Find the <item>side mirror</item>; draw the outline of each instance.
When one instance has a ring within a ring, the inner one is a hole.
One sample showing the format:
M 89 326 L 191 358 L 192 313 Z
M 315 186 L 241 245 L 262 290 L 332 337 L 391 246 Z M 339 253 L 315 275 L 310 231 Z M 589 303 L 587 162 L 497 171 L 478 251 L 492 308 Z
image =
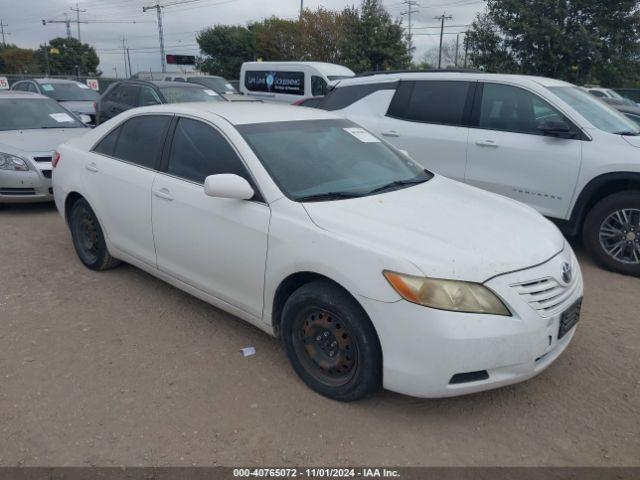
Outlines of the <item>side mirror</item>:
M 207 196 L 219 198 L 224 198 L 240 200 L 249 200 L 254 196 L 255 192 L 246 179 L 234 174 L 220 174 L 207 176 L 204 183 L 204 191 Z
M 571 131 L 571 127 L 563 120 L 545 120 L 538 125 L 538 129 L 545 135 L 566 138 L 570 138 L 576 135 Z

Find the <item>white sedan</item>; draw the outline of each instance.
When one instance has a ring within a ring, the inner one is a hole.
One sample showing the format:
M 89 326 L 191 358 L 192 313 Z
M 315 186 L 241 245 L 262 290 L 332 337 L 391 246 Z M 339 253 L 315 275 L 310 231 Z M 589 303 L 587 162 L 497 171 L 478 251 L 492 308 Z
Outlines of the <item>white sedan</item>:
M 293 368 L 312 389 L 337 400 L 355 400 L 382 387 L 412 396 L 441 397 L 470 393 L 519 382 L 540 373 L 564 351 L 574 335 L 583 293 L 581 272 L 573 252 L 555 226 L 529 207 L 425 171 L 408 157 L 355 124 L 325 111 L 284 106 L 244 103 L 166 105 L 132 110 L 61 146 L 54 160 L 54 194 L 57 207 L 68 223 L 76 251 L 85 266 L 99 271 L 126 261 L 281 338 Z

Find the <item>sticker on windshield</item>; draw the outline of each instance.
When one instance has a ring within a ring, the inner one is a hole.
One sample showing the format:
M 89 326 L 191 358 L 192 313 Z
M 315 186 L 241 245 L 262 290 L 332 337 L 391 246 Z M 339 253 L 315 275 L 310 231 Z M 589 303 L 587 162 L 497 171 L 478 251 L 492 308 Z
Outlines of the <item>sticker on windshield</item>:
M 74 122 L 73 118 L 66 113 L 53 113 L 48 115 L 56 121 L 56 122 L 61 123 Z
M 47 91 L 54 91 L 54 89 L 53 85 L 49 84 L 45 84 L 41 85 L 42 90 Z
M 347 128 L 342 129 L 359 140 L 364 143 L 380 143 L 380 140 L 362 128 L 354 127 Z
M 218 94 L 214 91 L 209 89 L 205 89 L 204 91 L 207 95 L 212 96 L 218 96 Z
M 225 83 L 225 88 L 227 88 L 229 90 L 234 90 L 234 87 L 229 83 Z

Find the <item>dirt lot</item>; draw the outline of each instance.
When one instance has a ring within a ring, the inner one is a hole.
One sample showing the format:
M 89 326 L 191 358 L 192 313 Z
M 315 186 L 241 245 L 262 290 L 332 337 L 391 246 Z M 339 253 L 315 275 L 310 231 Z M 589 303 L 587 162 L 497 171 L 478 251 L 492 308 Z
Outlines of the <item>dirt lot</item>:
M 486 393 L 446 400 L 420 400 L 384 392 L 358 403 L 340 404 L 314 394 L 294 375 L 277 340 L 129 265 L 102 274 L 86 270 L 76 258 L 67 229 L 52 206 L 20 206 L 0 208 L 0 465 L 297 465 L 304 464 L 327 465 L 640 465 L 640 280 L 603 272 L 580 254 L 586 285 L 584 313 L 577 335 L 565 354 L 543 374 L 523 384 Z M 258 354 L 244 359 L 238 349 L 255 345 Z

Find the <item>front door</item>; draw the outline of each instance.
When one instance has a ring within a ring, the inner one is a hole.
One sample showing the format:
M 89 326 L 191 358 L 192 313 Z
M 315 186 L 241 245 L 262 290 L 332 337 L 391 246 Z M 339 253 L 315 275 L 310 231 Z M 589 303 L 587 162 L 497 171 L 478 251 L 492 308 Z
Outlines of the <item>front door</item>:
M 515 86 L 492 83 L 485 83 L 482 89 L 482 98 L 475 102 L 478 110 L 475 114 L 477 128 L 470 128 L 466 177 L 467 183 L 514 199 L 530 205 L 546 216 L 557 218 L 566 218 L 578 176 L 581 160 L 581 142 L 578 129 L 559 111 L 535 93 Z M 546 120 L 562 120 L 575 130 L 575 138 L 561 138 L 544 135 L 539 127 Z
M 213 126 L 198 120 L 179 118 L 166 164 L 153 183 L 153 228 L 159 269 L 192 286 L 245 311 L 257 319 L 261 319 L 270 207 L 258 200 L 243 201 L 205 196 L 203 186 L 204 179 L 209 175 L 225 173 L 238 174 L 252 182 L 243 162 L 226 138 Z

